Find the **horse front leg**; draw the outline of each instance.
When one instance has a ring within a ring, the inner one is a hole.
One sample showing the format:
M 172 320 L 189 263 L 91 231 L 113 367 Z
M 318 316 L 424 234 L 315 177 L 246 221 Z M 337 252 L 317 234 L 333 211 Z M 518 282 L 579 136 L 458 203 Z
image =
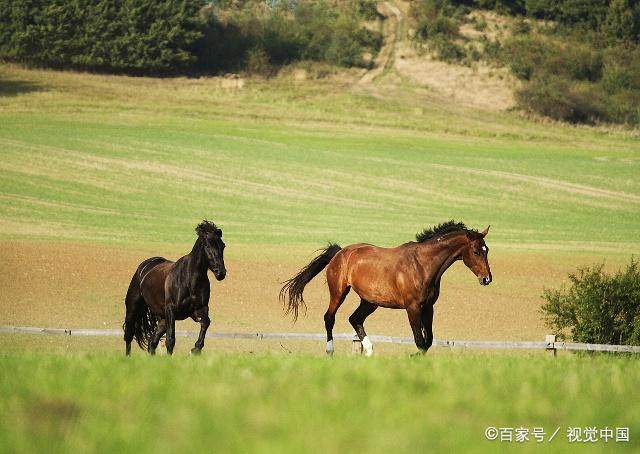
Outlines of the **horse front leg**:
M 432 346 L 433 340 L 433 334 L 432 325 L 433 321 L 434 307 L 432 303 L 426 302 L 423 306 L 421 313 L 421 320 L 426 343 L 426 351 Z
M 165 343 L 168 355 L 172 355 L 176 341 L 175 336 L 175 315 L 173 309 L 170 304 L 165 307 L 166 333 Z
M 426 353 L 428 347 L 427 343 L 423 334 L 423 325 L 421 317 L 421 307 L 418 305 L 409 305 L 406 309 L 408 316 L 409 321 L 413 332 L 415 343 L 421 354 L 422 353 Z
M 206 333 L 209 327 L 211 322 L 208 313 L 208 307 L 206 307 L 199 313 L 195 314 L 196 317 L 199 317 L 200 325 L 200 331 L 199 336 L 194 346 L 191 351 L 192 354 L 199 354 L 204 346 Z

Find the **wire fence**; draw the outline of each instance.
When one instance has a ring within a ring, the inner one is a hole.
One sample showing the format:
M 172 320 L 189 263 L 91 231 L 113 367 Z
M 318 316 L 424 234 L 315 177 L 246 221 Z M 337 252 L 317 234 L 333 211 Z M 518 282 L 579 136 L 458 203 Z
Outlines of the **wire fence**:
M 558 350 L 581 351 L 617 352 L 626 353 L 640 353 L 640 346 L 580 343 L 557 341 L 555 335 L 547 335 L 544 341 L 495 341 L 473 340 L 450 340 L 434 339 L 433 345 L 438 347 L 484 349 L 520 349 L 545 350 L 554 354 Z M 50 328 L 23 326 L 8 326 L 0 326 L 0 333 L 8 333 L 42 335 L 93 336 L 122 336 L 124 332 L 120 329 L 101 329 L 79 328 L 68 329 L 62 328 Z M 226 332 L 215 332 L 207 334 L 207 338 L 230 339 L 265 340 L 304 340 L 325 341 L 327 336 L 323 333 L 295 333 L 263 332 L 248 333 Z M 370 335 L 371 342 L 414 345 L 414 338 L 377 335 Z M 333 336 L 337 340 L 343 340 L 359 342 L 354 334 L 340 333 Z M 175 336 L 186 337 L 196 337 L 198 332 L 177 330 Z

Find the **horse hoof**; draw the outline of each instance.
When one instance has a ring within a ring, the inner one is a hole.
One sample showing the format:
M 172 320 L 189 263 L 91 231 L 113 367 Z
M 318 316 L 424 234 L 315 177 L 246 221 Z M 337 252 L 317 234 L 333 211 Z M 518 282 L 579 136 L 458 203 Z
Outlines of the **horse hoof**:
M 369 336 L 365 336 L 362 340 L 362 348 L 365 355 L 365 356 L 370 357 L 373 355 L 373 347 L 372 343 L 368 337 Z
M 200 355 L 201 351 L 201 349 L 193 348 L 192 348 L 190 352 L 192 356 L 193 355 Z

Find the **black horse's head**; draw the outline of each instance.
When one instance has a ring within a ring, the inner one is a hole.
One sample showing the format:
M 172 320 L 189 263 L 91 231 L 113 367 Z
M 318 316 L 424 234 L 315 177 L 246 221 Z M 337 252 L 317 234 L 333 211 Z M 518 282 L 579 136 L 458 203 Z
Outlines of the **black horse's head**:
M 222 239 L 222 230 L 220 229 L 212 222 L 204 220 L 195 229 L 203 245 L 207 261 L 207 266 L 214 274 L 217 280 L 220 281 L 224 279 L 226 275 L 226 268 L 224 262 L 224 251 L 225 245 Z

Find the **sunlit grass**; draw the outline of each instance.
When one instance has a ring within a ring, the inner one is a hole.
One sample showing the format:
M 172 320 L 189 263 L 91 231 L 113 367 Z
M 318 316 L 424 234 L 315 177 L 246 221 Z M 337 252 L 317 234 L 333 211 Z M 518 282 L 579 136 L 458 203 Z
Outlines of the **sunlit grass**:
M 542 124 L 523 119 L 514 113 L 487 113 L 438 102 L 427 91 L 399 83 L 361 87 L 353 84 L 353 76 L 343 75 L 331 80 L 297 81 L 281 77 L 270 81 L 251 80 L 240 90 L 221 89 L 216 79 L 148 79 L 24 70 L 9 66 L 0 70 L 0 84 L 21 81 L 23 90 L 0 91 L 0 235 L 5 238 L 39 238 L 126 243 L 178 243 L 191 241 L 193 224 L 207 216 L 222 224 L 231 243 L 320 244 L 328 240 L 393 244 L 408 240 L 425 225 L 456 217 L 475 227 L 493 226 L 492 241 L 508 244 L 548 245 L 558 248 L 625 251 L 638 244 L 634 232 L 640 218 L 639 141 L 632 132 Z
M 480 451 L 494 452 L 500 443 L 484 439 L 485 427 L 544 427 L 548 436 L 559 426 L 560 434 L 544 448 L 558 453 L 567 450 L 566 431 L 568 426 L 630 427 L 631 443 L 615 445 L 616 450 L 637 450 L 635 436 L 640 429 L 638 407 L 630 400 L 640 380 L 640 371 L 634 358 L 596 356 L 592 357 L 491 354 L 445 354 L 414 358 L 404 356 L 368 359 L 342 356 L 330 360 L 315 356 L 278 354 L 236 355 L 209 353 L 202 358 L 137 356 L 130 358 L 109 354 L 46 355 L 25 353 L 0 356 L 3 372 L 0 376 L 0 444 L 9 452 L 129 451 L 300 452 Z M 541 448 L 533 439 L 516 447 L 527 451 Z M 595 447 L 606 448 L 602 441 Z

